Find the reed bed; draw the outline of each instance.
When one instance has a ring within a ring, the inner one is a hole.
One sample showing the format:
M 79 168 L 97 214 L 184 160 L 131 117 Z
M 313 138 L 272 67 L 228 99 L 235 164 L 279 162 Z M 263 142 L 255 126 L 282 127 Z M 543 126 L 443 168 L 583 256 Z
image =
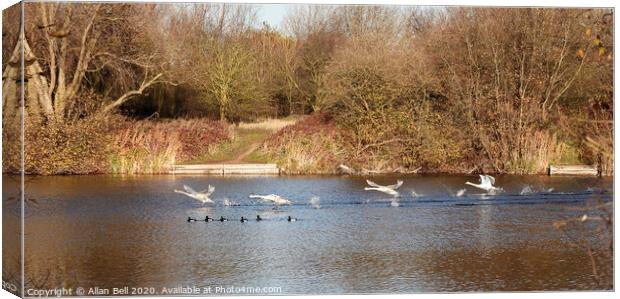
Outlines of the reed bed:
M 566 147 L 565 143 L 558 140 L 557 136 L 546 131 L 535 131 L 528 134 L 528 138 L 524 138 L 520 151 L 516 149 L 511 152 L 511 168 L 509 172 L 519 174 L 529 174 L 544 173 L 550 164 L 561 162 Z
M 112 146 L 112 153 L 109 158 L 112 173 L 134 174 L 136 173 L 153 174 L 166 172 L 173 163 L 189 160 L 200 155 L 214 146 L 231 138 L 231 133 L 227 124 L 221 122 L 204 119 L 194 119 L 192 120 L 148 121 L 129 121 L 115 134 Z

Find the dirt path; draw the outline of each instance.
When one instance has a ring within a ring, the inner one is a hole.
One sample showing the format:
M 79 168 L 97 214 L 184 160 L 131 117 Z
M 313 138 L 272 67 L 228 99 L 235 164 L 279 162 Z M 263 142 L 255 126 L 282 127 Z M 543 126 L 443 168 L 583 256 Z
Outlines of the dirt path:
M 229 161 L 225 161 L 222 163 L 233 164 L 240 164 L 245 162 L 244 160 L 251 154 L 261 145 L 264 140 L 263 141 L 251 143 L 248 148 L 238 156 L 234 159 Z
M 227 164 L 252 164 L 269 163 L 269 160 L 259 155 L 253 155 L 263 142 L 269 138 L 273 133 L 287 125 L 295 123 L 300 118 L 296 118 L 289 120 L 271 120 L 261 123 L 252 123 L 238 126 L 234 128 L 236 137 L 233 141 L 221 145 L 214 152 L 206 154 L 191 161 L 187 161 L 188 164 L 212 164 L 216 163 Z
M 210 155 L 201 157 L 189 162 L 192 164 L 208 164 L 213 163 L 232 164 L 257 163 L 260 161 L 247 161 L 252 159 L 250 157 L 255 150 L 272 134 L 272 131 L 260 129 L 236 129 L 236 138 L 232 142 L 224 144 L 216 151 Z

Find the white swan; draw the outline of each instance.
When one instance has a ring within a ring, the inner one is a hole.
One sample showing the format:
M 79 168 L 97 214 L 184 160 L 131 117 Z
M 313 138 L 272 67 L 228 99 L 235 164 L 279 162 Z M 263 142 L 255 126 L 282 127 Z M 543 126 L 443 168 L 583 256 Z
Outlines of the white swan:
M 194 189 L 186 185 L 183 185 L 185 191 L 177 190 L 175 188 L 174 192 L 177 193 L 183 194 L 187 196 L 195 199 L 199 201 L 204 204 L 209 203 L 213 203 L 213 201 L 208 197 L 214 192 L 215 188 L 214 186 L 209 185 L 208 189 L 200 191 L 200 192 L 195 191 Z
M 264 195 L 257 195 L 251 194 L 253 195 L 249 195 L 249 198 L 254 198 L 267 202 L 272 202 L 275 206 L 284 205 L 291 205 L 291 201 L 279 196 L 274 194 Z
M 489 175 L 480 175 L 480 184 L 476 184 L 469 182 L 464 183 L 486 191 L 489 192 L 501 191 L 502 189 L 498 187 L 493 186 L 495 183 L 495 178 Z
M 402 187 L 403 181 L 401 180 L 397 180 L 397 184 L 384 186 L 375 183 L 369 180 L 366 180 L 366 181 L 368 185 L 373 186 L 371 187 L 365 187 L 364 190 L 371 191 L 377 191 L 385 193 L 393 196 L 397 197 L 401 195 L 395 190 L 398 189 L 401 185 Z

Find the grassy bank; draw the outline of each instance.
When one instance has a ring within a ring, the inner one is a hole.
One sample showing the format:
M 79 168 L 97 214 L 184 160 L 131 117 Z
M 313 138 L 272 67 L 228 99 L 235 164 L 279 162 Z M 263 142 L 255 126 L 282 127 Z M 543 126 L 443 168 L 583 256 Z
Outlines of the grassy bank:
M 358 144 L 355 137 L 361 132 L 348 130 L 338 124 L 337 120 L 325 114 L 317 113 L 295 124 L 284 128 L 276 132 L 255 151 L 254 156 L 260 157 L 261 161 L 266 161 L 278 164 L 285 174 L 327 174 L 338 173 L 337 165 L 344 164 L 362 174 L 391 173 L 467 173 L 476 172 L 522 174 L 544 174 L 549 164 L 587 164 L 579 150 L 570 141 L 559 138 L 557 134 L 547 131 L 532 132 L 522 140 L 521 148 L 512 148 L 505 144 L 493 144 L 492 156 L 476 148 L 475 144 L 464 135 L 441 135 L 441 128 L 431 127 L 418 127 L 417 135 L 398 135 L 393 132 L 390 138 L 384 141 L 371 144 Z M 412 147 L 411 140 L 417 140 Z M 426 143 L 419 142 L 426 139 Z
M 283 173 L 292 174 L 311 174 L 334 173 L 335 168 L 343 153 L 340 149 L 337 133 L 334 123 L 323 114 L 315 114 L 304 119 L 292 125 L 284 127 L 273 134 L 257 149 L 253 155 L 257 159 L 263 161 L 267 161 L 278 164 Z
M 221 144 L 233 139 L 230 125 L 222 122 L 204 119 L 144 120 L 136 121 L 113 115 L 97 116 L 56 123 L 52 122 L 43 125 L 37 120 L 31 119 L 25 123 L 24 137 L 25 141 L 25 173 L 42 175 L 87 174 L 112 173 L 125 174 L 151 174 L 164 172 L 169 165 L 179 162 L 193 160 Z M 19 128 L 6 126 L 3 130 L 3 171 L 9 173 L 19 173 L 20 163 Z
M 273 134 L 284 127 L 294 124 L 299 120 L 299 117 L 289 117 L 285 119 L 268 119 L 251 123 L 243 122 L 236 126 L 230 126 L 231 138 L 227 139 L 213 147 L 204 151 L 194 159 L 188 161 L 189 164 L 212 163 L 267 163 L 272 162 L 269 158 L 263 155 L 257 154 L 256 149 L 267 139 Z
M 305 117 L 294 117 L 278 120 L 269 119 L 258 122 L 234 125 L 206 119 L 144 120 L 129 120 L 116 116 L 95 117 L 60 123 L 49 123 L 45 126 L 27 121 L 25 129 L 25 157 L 26 173 L 43 175 L 105 173 L 132 174 L 150 174 L 166 172 L 171 164 L 212 163 L 277 163 L 284 174 L 338 174 L 338 165 L 345 164 L 360 173 L 407 173 L 416 171 L 420 173 L 469 173 L 473 172 L 531 174 L 544 173 L 550 163 L 586 164 L 591 163 L 576 144 L 550 131 L 530 131 L 517 148 L 507 143 L 492 143 L 487 145 L 491 152 L 476 147 L 476 143 L 466 135 L 420 120 L 405 131 L 389 121 L 379 122 L 386 127 L 383 139 L 375 139 L 372 143 L 360 139 L 360 135 L 374 132 L 371 122 L 363 123 L 354 131 L 326 113 L 316 113 Z M 19 148 L 15 142 L 19 136 L 18 129 L 4 128 L 3 133 L 4 172 L 19 172 Z

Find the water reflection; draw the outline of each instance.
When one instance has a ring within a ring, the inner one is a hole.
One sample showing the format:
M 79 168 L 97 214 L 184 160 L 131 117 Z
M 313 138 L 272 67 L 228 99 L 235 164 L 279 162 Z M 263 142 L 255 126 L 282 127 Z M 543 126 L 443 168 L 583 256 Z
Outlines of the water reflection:
M 27 182 L 27 195 L 38 199 L 38 204 L 26 206 L 26 271 L 37 278 L 49 276 L 47 286 L 112 288 L 126 286 L 162 287 L 231 285 L 236 286 L 274 286 L 289 294 L 332 293 L 438 292 L 488 290 L 553 290 L 598 288 L 590 273 L 586 255 L 565 243 L 552 225 L 553 221 L 578 213 L 573 207 L 584 206 L 592 194 L 583 191 L 590 187 L 610 188 L 611 181 L 592 178 L 498 177 L 497 183 L 506 190 L 505 194 L 483 200 L 470 188 L 464 197 L 451 197 L 449 189 L 458 190 L 468 178 L 459 176 L 417 176 L 406 178 L 402 194 L 413 188 L 424 197 L 404 197 L 399 208 L 389 207 L 389 199 L 383 195 L 364 191 L 365 179 L 356 177 L 230 177 L 154 176 L 121 177 L 102 176 L 81 176 L 77 177 L 37 177 Z M 205 207 L 192 199 L 173 193 L 183 184 L 200 187 L 212 184 L 217 186 L 213 198 L 218 204 Z M 270 205 L 257 205 L 246 197 L 252 193 L 276 193 L 293 201 L 295 205 L 274 210 Z M 534 184 L 555 189 L 554 194 L 519 194 L 525 184 Z M 187 223 L 188 216 L 204 219 L 205 214 L 217 218 L 222 215 L 234 221 Z M 321 209 L 315 209 L 308 202 L 313 195 L 321 198 Z M 373 179 L 382 185 L 395 181 L 394 176 Z M 227 207 L 220 203 L 225 199 L 237 201 L 241 206 Z M 300 220 L 293 223 L 285 221 L 289 214 Z M 238 222 L 241 215 L 252 220 L 247 223 Z M 266 220 L 259 222 L 254 221 L 257 214 Z

